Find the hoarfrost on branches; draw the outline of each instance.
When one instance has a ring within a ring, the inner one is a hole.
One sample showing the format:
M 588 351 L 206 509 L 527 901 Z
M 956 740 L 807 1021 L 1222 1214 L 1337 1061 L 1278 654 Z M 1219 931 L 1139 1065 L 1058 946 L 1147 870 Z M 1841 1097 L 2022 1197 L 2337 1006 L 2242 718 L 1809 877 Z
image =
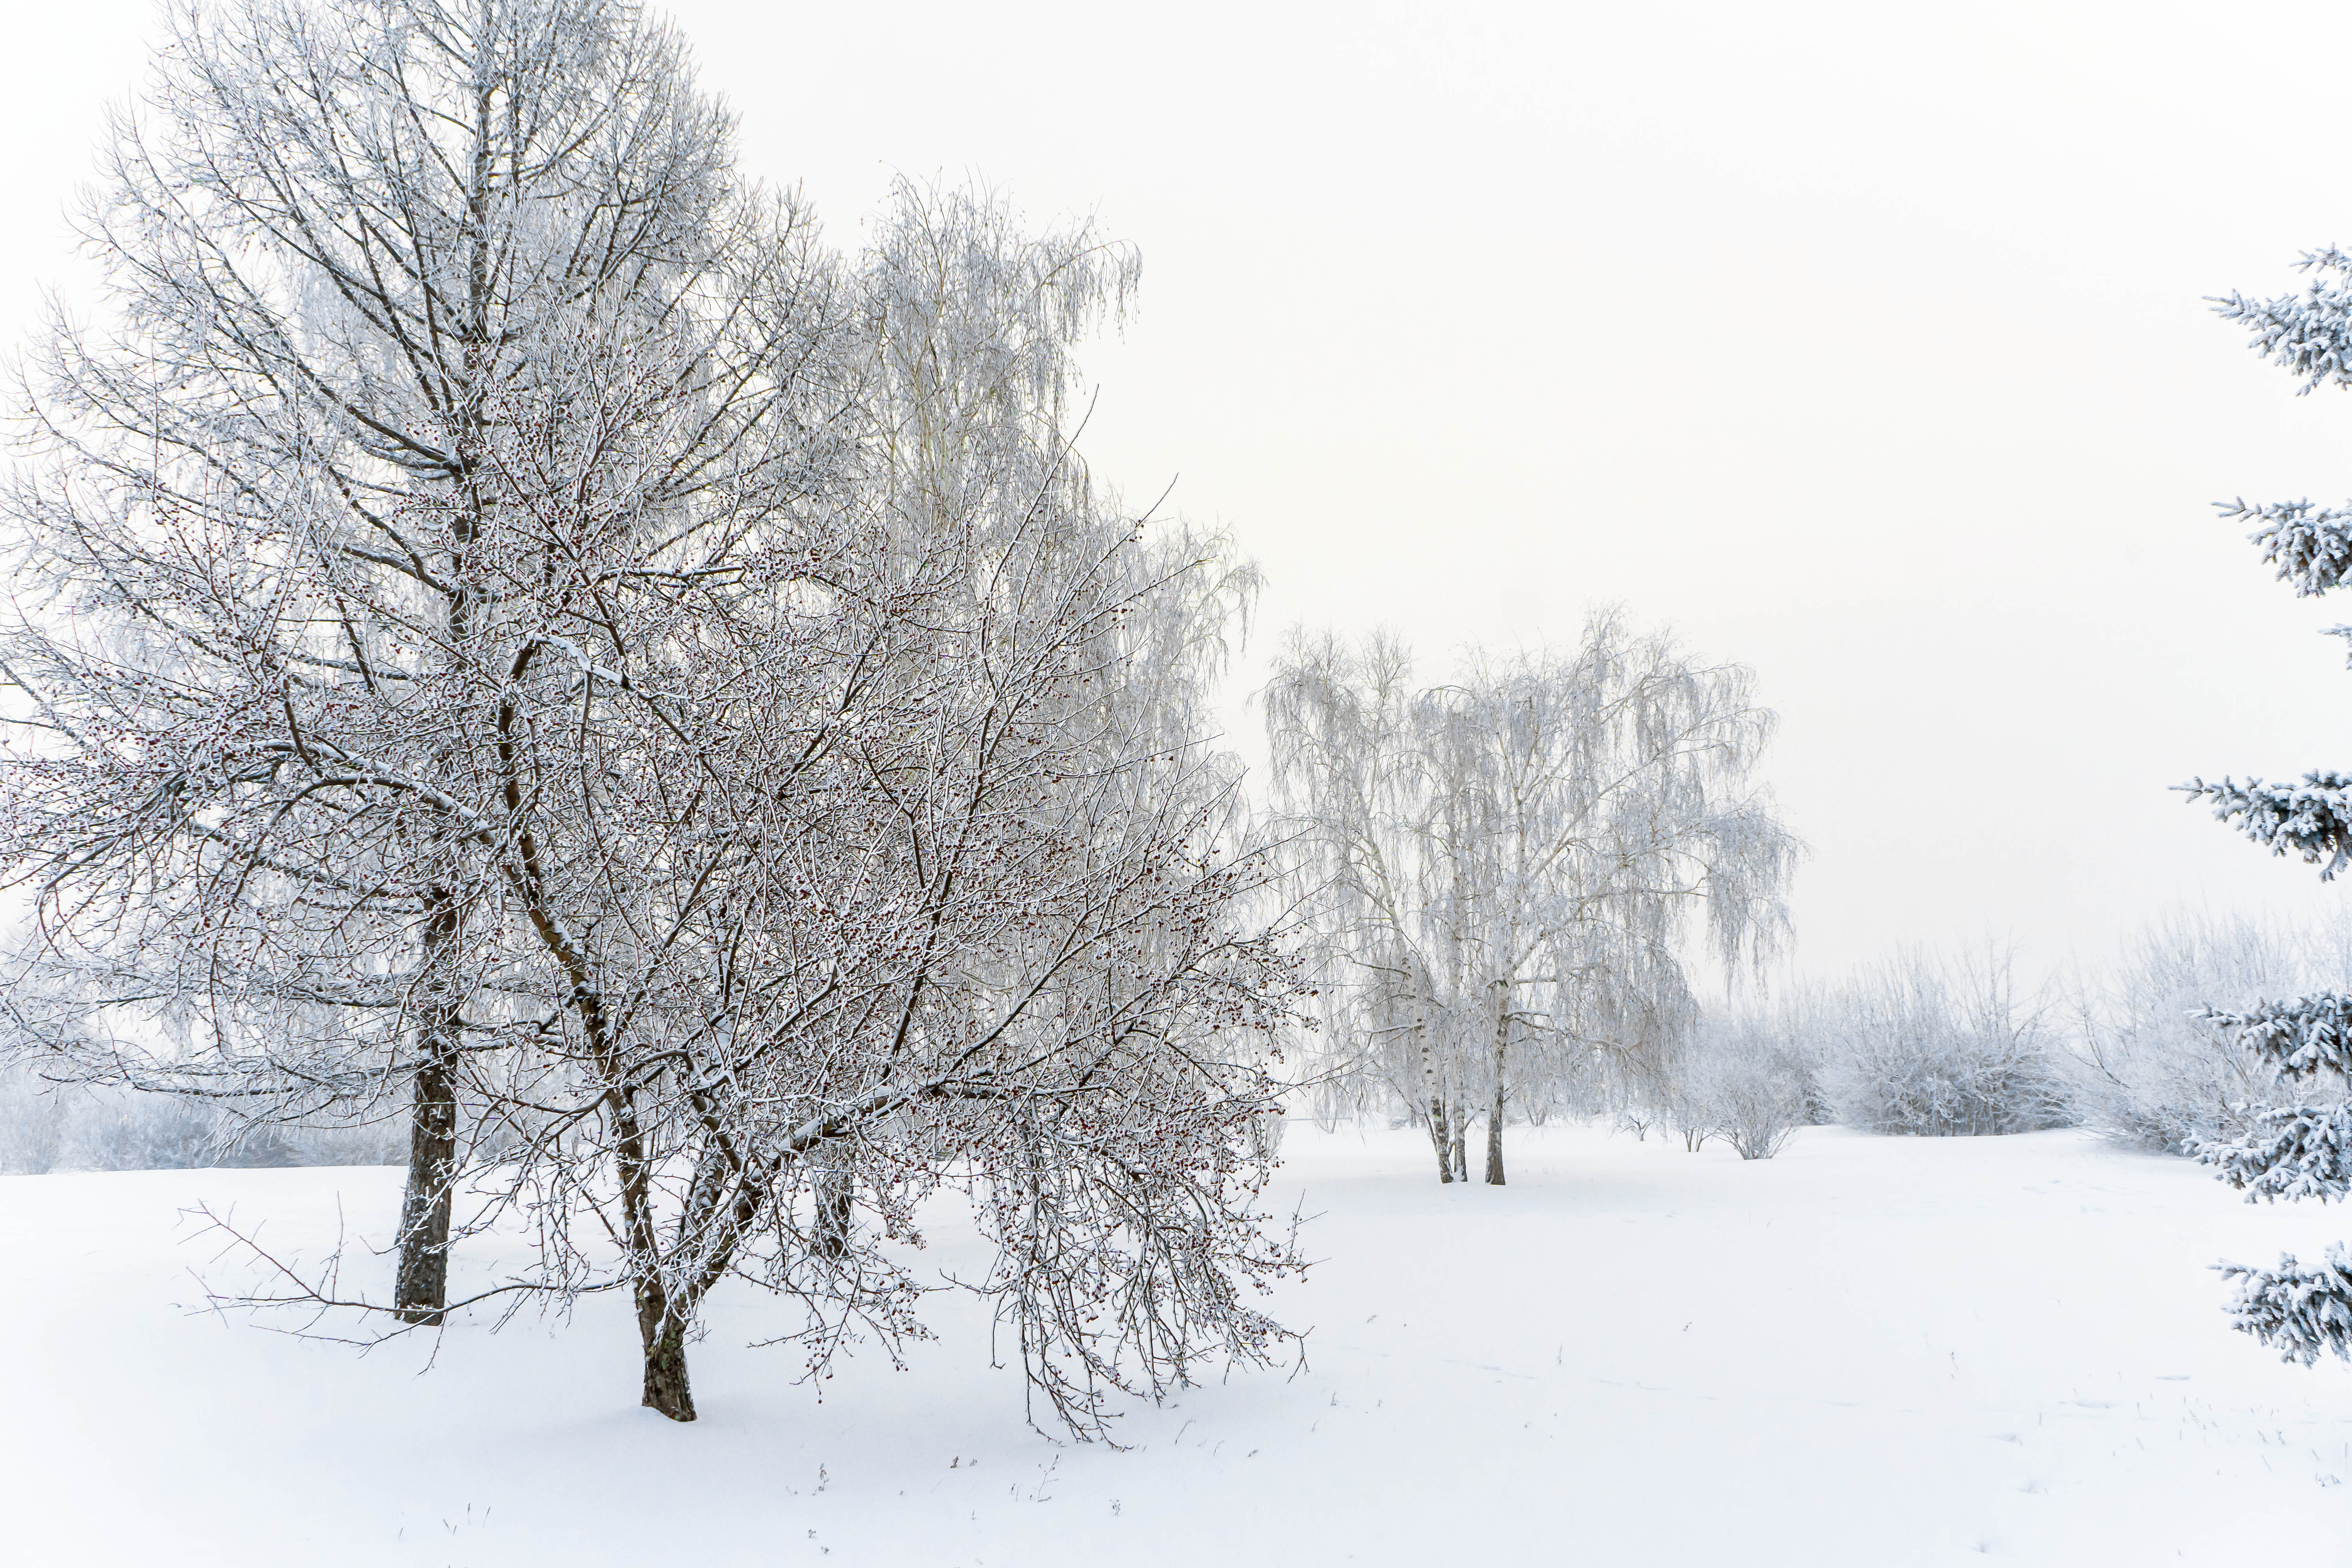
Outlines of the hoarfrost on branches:
M 2294 583 L 2299 596 L 2318 595 L 2338 585 L 2352 564 L 2352 510 L 2341 508 L 2315 508 L 2308 499 L 2289 502 L 2247 503 L 2241 498 L 2217 506 L 2226 520 L 2256 521 L 2259 525 L 2248 537 L 2260 547 L 2263 562 L 2275 567 L 2278 579 Z
M 2304 381 L 2298 392 L 2305 395 L 2323 384 L 2352 385 L 2352 256 L 2331 246 L 2303 254 L 2295 266 L 2312 278 L 2304 293 L 2257 300 L 2235 291 L 2210 300 L 2218 315 L 2250 327 L 2254 350 Z
M 1821 1012 L 1822 1079 L 1842 1121 L 1871 1131 L 1930 1136 L 1998 1135 L 2063 1125 L 2072 1120 L 2063 1073 L 2041 999 L 2020 993 L 2008 955 L 1997 949 L 1948 959 L 1919 950 L 1908 951 L 1840 990 Z
M 2077 983 L 2073 998 L 2073 1099 L 2081 1120 L 2115 1138 L 2146 1148 L 2182 1154 L 2199 1142 L 2227 1142 L 2247 1130 L 2252 1110 L 2280 1108 L 2311 1098 L 2308 1082 L 2284 1095 L 2270 1063 L 2242 1047 L 2227 1027 L 2234 1016 L 2215 1013 L 2206 1005 L 2216 995 L 2293 994 L 2342 973 L 2352 952 L 2352 923 L 2341 919 L 2309 927 L 2238 916 L 2222 917 L 2181 911 L 2152 923 L 2127 942 L 2105 979 Z

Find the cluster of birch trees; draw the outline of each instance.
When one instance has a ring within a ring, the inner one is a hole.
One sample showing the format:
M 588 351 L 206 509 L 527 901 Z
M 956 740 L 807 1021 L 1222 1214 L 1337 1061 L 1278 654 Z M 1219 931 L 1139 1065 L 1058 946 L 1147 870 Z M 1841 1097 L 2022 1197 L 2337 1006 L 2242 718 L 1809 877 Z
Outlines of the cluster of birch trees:
M 997 1251 L 987 1293 L 1053 1412 L 1083 1427 L 1115 1389 L 1157 1393 L 1206 1353 L 1261 1360 L 1281 1335 L 1250 1295 L 1295 1259 L 1257 1213 L 1268 1045 L 1303 994 L 1292 964 L 1241 913 L 1264 872 L 1242 829 L 1234 771 L 1204 747 L 1203 693 L 1253 583 L 1218 538 L 1141 528 L 1072 451 L 1075 342 L 1128 301 L 1135 258 L 1084 227 L 1033 235 L 990 198 L 907 186 L 854 250 L 829 246 L 803 204 L 736 170 L 729 117 L 696 89 L 679 38 L 622 0 L 252 0 L 181 11 L 144 107 L 118 118 L 82 222 L 107 285 L 87 321 L 62 316 L 26 363 L 21 462 L 3 501 L 14 607 L 1 636 L 0 848 L 34 909 L 35 936 L 9 1003 L 47 1075 L 192 1095 L 264 1124 L 406 1120 L 411 1152 L 391 1296 L 350 1302 L 427 1324 L 465 1305 L 625 1295 L 640 1326 L 645 1404 L 691 1419 L 686 1350 L 714 1288 L 746 1279 L 793 1305 L 814 1367 L 851 1332 L 919 1333 L 918 1206 L 960 1192 Z M 464 1241 L 493 1226 L 527 1239 L 528 1262 L 501 1278 L 466 1276 Z M 320 1278 L 287 1276 L 284 1300 L 341 1301 Z
M 1596 614 L 1572 647 L 1501 655 L 1470 651 L 1449 683 L 1420 685 L 1410 651 L 1394 639 L 1294 638 L 1265 694 L 1276 804 L 1297 853 L 1295 895 L 1318 980 L 1327 1104 L 1345 1110 L 1402 1110 L 1429 1130 L 1442 1182 L 1469 1179 L 1470 1123 L 1484 1119 L 1486 1182 L 1503 1184 L 1506 1122 L 1608 1103 L 1658 1106 L 1679 1095 L 1699 1014 L 1689 965 L 1704 952 L 1731 971 L 1769 961 L 1788 930 L 1783 892 L 1801 847 L 1751 774 L 1774 726 L 1742 667 L 1699 662 L 1663 635 L 1637 633 L 1614 613 Z

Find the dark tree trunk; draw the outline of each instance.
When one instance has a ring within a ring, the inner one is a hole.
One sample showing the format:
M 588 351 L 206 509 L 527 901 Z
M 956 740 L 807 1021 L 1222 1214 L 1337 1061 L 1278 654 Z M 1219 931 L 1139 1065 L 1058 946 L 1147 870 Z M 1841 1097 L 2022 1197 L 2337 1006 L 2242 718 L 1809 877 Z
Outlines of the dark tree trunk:
M 639 1288 L 638 1312 L 644 1352 L 643 1405 L 677 1422 L 691 1422 L 697 1418 L 690 1390 L 685 1344 L 685 1323 L 670 1312 L 660 1290 Z
M 1433 1098 L 1429 1106 L 1429 1125 L 1438 1161 L 1441 1184 L 1450 1184 L 1454 1180 L 1451 1142 L 1445 1109 L 1442 1098 Z
M 413 1084 L 411 1150 L 403 1206 L 394 1303 L 395 1314 L 407 1323 L 437 1324 L 443 1321 L 446 1306 L 453 1184 L 457 1158 L 456 1073 L 460 1028 L 457 1005 L 436 995 L 424 1009 L 417 1041 L 421 1059 Z M 436 985 L 457 933 L 457 911 L 446 894 L 428 895 L 429 916 L 425 940 L 428 985 Z
M 452 1210 L 451 1180 L 455 1166 L 456 1113 L 450 1065 L 445 1057 L 430 1058 L 415 1077 L 410 1161 L 404 1204 L 394 1306 L 397 1316 L 410 1323 L 431 1324 L 442 1321 L 446 1300 L 447 1258 Z
M 414 1085 L 412 1142 L 394 1293 L 395 1315 L 411 1323 L 437 1324 L 445 1319 L 453 1181 L 457 1160 L 456 1070 L 462 1044 L 462 1009 L 457 975 L 461 927 L 459 894 L 446 887 L 427 887 L 423 900 L 425 916 L 420 958 L 419 1066 Z M 464 347 L 464 384 L 470 390 L 462 406 L 450 530 L 442 668 L 462 691 L 478 604 L 469 574 L 470 552 L 486 531 L 486 501 L 474 479 L 483 447 L 483 410 L 478 395 L 485 372 L 489 286 L 488 203 L 490 89 L 478 84 L 469 211 L 478 226 L 469 244 L 469 319 L 454 324 Z M 459 745 L 454 739 L 438 747 L 437 764 L 454 770 Z

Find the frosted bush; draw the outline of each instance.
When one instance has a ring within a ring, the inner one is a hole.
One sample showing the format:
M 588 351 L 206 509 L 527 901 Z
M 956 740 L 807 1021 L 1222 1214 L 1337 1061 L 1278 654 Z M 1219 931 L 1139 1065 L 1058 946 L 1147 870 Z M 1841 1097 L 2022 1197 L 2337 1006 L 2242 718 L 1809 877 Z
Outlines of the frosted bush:
M 1839 1121 L 1867 1131 L 1931 1136 L 2002 1134 L 2066 1125 L 2074 1121 L 2067 1068 L 2039 1009 L 2019 1003 L 2007 960 L 1996 953 L 1957 963 L 1914 951 L 1828 998 L 1821 1016 L 1823 1084 Z
M 1622 1110 L 1618 1121 L 1639 1132 L 1649 1121 L 1662 1120 L 1680 1132 L 1685 1148 L 1694 1151 L 1713 1140 L 1727 1143 L 1744 1160 L 1769 1159 L 1776 1155 L 1796 1128 L 1817 1122 L 1815 1074 L 1803 1037 L 1787 1007 L 1708 1016 L 1681 1051 L 1673 1058 L 1652 1110 L 1639 1111 L 1640 1122 Z
M 1766 1028 L 1751 1026 L 1728 1028 L 1703 1066 L 1697 1088 L 1715 1136 L 1729 1145 L 1744 1161 L 1775 1157 L 1796 1128 L 1808 1122 L 1805 1073 L 1800 1059 Z
M 2245 1135 L 2262 1111 L 2286 1107 L 2296 1096 L 2279 1089 L 2254 1057 L 2232 1045 L 2202 1012 L 2302 994 L 2340 980 L 2347 969 L 2348 928 L 2341 921 L 2303 930 L 2248 919 L 2179 915 L 2154 926 L 2131 943 L 2106 981 L 2079 988 L 2072 1077 L 2081 1120 L 2119 1142 L 2179 1154 L 2196 1145 Z M 2319 1087 L 2342 1088 L 2330 1075 Z

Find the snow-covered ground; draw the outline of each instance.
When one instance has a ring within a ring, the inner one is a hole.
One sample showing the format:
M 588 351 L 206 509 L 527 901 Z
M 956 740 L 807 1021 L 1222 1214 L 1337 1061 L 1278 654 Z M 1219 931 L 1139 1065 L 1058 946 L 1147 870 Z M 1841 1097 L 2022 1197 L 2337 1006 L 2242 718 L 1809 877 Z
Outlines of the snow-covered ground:
M 468 1327 L 362 1355 L 198 1312 L 192 1268 L 236 1283 L 181 1211 L 230 1205 L 285 1248 L 385 1230 L 399 1174 L 377 1169 L 0 1177 L 0 1559 L 22 1564 L 712 1564 L 1551 1563 L 1906 1564 L 2001 1560 L 2072 1564 L 2242 1562 L 2249 1548 L 2305 1565 L 2352 1562 L 2352 1374 L 2285 1366 L 2223 1324 L 2215 1257 L 2269 1262 L 2283 1246 L 2310 1252 L 2352 1221 L 2330 1211 L 2244 1206 L 2192 1165 L 2112 1150 L 2080 1133 L 1923 1142 L 1811 1130 L 1768 1164 L 1574 1128 L 1516 1133 L 1509 1188 L 1437 1187 L 1417 1135 L 1292 1129 L 1284 1177 L 1309 1212 L 1315 1269 L 1279 1300 L 1287 1321 L 1312 1329 L 1305 1370 L 1215 1382 L 1120 1424 L 1124 1449 L 1047 1441 L 1024 1426 L 1017 1373 L 989 1369 L 984 1321 L 947 1296 L 904 1373 L 868 1354 L 816 1391 L 793 1385 L 793 1353 L 744 1348 L 766 1321 L 756 1299 L 725 1301 L 693 1363 L 702 1421 L 679 1428 L 635 1406 L 635 1352 L 623 1303 L 595 1302 L 568 1326 Z

